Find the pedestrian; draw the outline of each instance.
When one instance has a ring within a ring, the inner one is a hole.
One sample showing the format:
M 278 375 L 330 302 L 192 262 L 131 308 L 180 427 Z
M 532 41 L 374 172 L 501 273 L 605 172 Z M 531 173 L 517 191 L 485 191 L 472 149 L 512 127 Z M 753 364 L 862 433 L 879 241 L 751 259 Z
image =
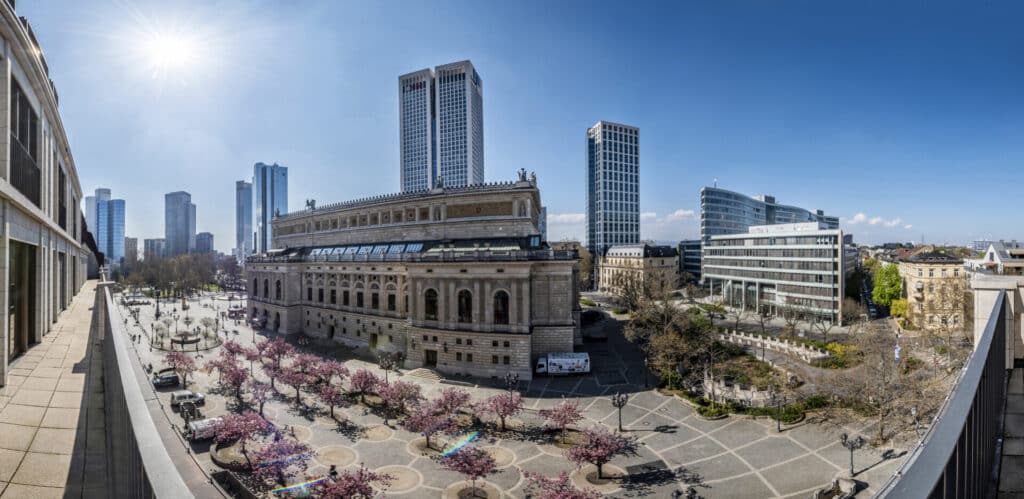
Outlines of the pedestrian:
M 336 465 L 332 464 L 330 467 L 329 474 L 332 480 L 336 480 L 337 479 L 338 473 Z

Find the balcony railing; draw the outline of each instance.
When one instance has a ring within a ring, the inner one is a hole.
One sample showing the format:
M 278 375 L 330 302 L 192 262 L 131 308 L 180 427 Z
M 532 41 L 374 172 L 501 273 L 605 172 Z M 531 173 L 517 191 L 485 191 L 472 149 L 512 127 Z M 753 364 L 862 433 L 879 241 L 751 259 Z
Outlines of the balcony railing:
M 12 134 L 10 139 L 11 157 L 11 185 L 38 207 L 41 207 L 41 176 L 39 168 L 29 152 Z
M 106 416 L 107 485 L 108 497 L 157 498 L 178 498 L 194 496 L 179 473 L 164 444 L 149 410 L 146 397 L 139 383 L 139 374 L 134 370 L 142 368 L 131 361 L 128 336 L 121 323 L 111 320 L 110 313 L 114 307 L 109 288 L 97 289 L 96 310 L 102 316 L 97 324 L 101 328 L 104 369 L 104 397 Z
M 875 497 L 882 498 L 984 498 L 995 488 L 994 471 L 999 463 L 999 448 L 997 442 L 1002 432 L 1002 414 L 1006 391 L 1006 374 L 1005 291 L 1000 291 L 985 329 L 930 428 L 918 446 L 902 466 Z
M 426 253 L 374 253 L 338 255 L 308 256 L 254 256 L 247 259 L 249 263 L 323 262 L 436 262 L 440 263 L 453 262 L 491 262 L 550 260 L 573 260 L 579 258 L 576 250 L 562 250 L 538 249 L 530 250 L 492 251 L 488 250 L 463 250 L 445 251 Z

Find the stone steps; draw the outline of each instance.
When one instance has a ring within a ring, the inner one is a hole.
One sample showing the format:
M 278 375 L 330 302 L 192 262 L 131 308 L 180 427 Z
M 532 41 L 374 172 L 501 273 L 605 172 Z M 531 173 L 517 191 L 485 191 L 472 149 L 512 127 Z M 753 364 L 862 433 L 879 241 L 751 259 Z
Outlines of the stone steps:
M 442 378 L 436 371 L 430 369 L 424 368 L 419 368 L 412 370 L 405 374 L 409 376 L 432 381 L 436 382 L 440 382 Z

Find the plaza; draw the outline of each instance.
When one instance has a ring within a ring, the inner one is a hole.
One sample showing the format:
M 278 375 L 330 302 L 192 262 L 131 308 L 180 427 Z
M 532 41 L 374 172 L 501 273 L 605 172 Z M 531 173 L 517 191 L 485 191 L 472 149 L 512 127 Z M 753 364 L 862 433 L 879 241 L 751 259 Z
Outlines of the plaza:
M 557 405 L 565 398 L 579 402 L 585 419 L 573 427 L 582 428 L 597 424 L 616 430 L 618 414 L 609 397 L 619 392 L 631 395 L 621 413 L 625 434 L 639 439 L 638 454 L 612 460 L 607 467 L 630 474 L 629 480 L 617 481 L 595 488 L 612 497 L 669 497 L 692 486 L 701 497 L 806 497 L 848 472 L 850 455 L 840 442 L 840 433 L 870 435 L 870 427 L 836 427 L 810 419 L 786 427 L 778 434 L 774 420 L 732 416 L 711 421 L 698 416 L 685 401 L 643 386 L 655 384 L 643 370 L 643 356 L 614 331 L 610 331 L 607 342 L 586 342 L 583 347 L 592 357 L 596 370 L 587 376 L 543 377 L 518 383 L 525 407 L 511 425 L 516 431 L 500 432 L 485 419 L 480 435 L 472 445 L 487 450 L 498 464 L 498 471 L 484 479 L 494 497 L 524 497 L 525 472 L 539 472 L 553 477 L 561 471 L 570 472 L 578 486 L 588 483 L 542 429 L 544 420 L 537 411 Z M 303 406 L 295 405 L 294 390 L 278 383 L 279 393 L 264 408 L 265 417 L 317 451 L 306 474 L 311 477 L 326 475 L 333 463 L 340 471 L 362 466 L 391 474 L 396 479 L 385 492 L 388 497 L 452 497 L 453 487 L 465 482 L 462 476 L 445 470 L 421 450 L 422 435 L 403 430 L 393 418 L 387 422 L 361 404 L 335 408 L 335 420 L 313 395 L 303 394 Z M 456 386 L 469 392 L 475 401 L 506 390 L 499 380 L 458 377 L 443 381 L 421 369 L 399 369 L 389 377 L 419 384 L 428 400 L 445 387 Z M 189 448 L 195 461 L 183 463 L 209 475 L 220 468 L 211 461 L 208 442 L 187 444 L 179 434 L 185 421 L 168 407 L 171 390 L 155 390 L 167 422 L 157 426 Z M 863 448 L 854 454 L 855 478 L 870 487 L 883 482 L 903 460 L 882 458 L 884 449 Z M 384 376 L 365 350 L 353 350 L 337 344 L 303 340 L 289 338 L 300 352 L 312 352 L 344 361 L 350 372 L 363 367 Z M 226 414 L 234 404 L 234 396 L 218 393 L 216 374 L 196 372 L 188 388 L 207 394 L 207 403 L 201 410 L 205 418 Z M 142 335 L 134 347 L 141 366 L 163 367 L 164 352 L 147 348 L 145 337 L 155 307 L 139 306 L 140 326 L 130 321 L 126 333 Z M 224 295 L 207 295 L 191 301 L 189 313 L 197 319 L 215 316 L 229 307 Z M 225 327 L 230 338 L 244 345 L 281 336 L 230 322 Z M 200 365 L 216 357 L 221 347 L 190 353 Z M 122 323 L 129 314 L 118 306 Z M 257 364 L 256 377 L 267 381 Z

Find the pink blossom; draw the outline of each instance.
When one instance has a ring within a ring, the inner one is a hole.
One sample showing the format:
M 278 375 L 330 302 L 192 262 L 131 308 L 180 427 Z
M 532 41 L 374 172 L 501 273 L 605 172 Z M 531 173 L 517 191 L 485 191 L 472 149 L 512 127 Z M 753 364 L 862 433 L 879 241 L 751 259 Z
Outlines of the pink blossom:
M 440 457 L 437 459 L 440 465 L 447 470 L 459 473 L 471 480 L 471 487 L 475 489 L 475 481 L 493 473 L 496 471 L 496 464 L 493 458 L 485 451 L 481 449 L 467 446 L 445 457 Z
M 421 434 L 425 437 L 427 448 L 431 447 L 430 439 L 432 435 L 440 431 L 444 431 L 453 425 L 452 414 L 449 412 L 443 412 L 438 410 L 437 400 L 432 403 L 423 403 L 415 405 L 403 422 L 403 427 L 408 431 Z
M 526 492 L 536 499 L 599 499 L 604 496 L 595 489 L 587 488 L 581 490 L 574 487 L 568 473 L 564 471 L 560 473 L 558 477 L 550 478 L 539 473 L 526 471 L 524 474 L 529 483 L 526 488 Z
M 321 386 L 319 393 L 320 400 L 330 406 L 331 413 L 331 417 L 334 418 L 334 408 L 337 406 L 342 406 L 347 405 L 345 395 L 339 387 L 332 385 L 326 384 Z
M 182 383 L 183 387 L 187 385 L 188 376 L 194 372 L 197 368 L 196 364 L 194 359 L 183 352 L 172 351 L 165 354 L 164 361 L 168 366 L 173 368 L 182 378 Z
M 583 418 L 583 414 L 579 409 L 579 401 L 572 401 L 564 400 L 559 404 L 551 408 L 539 410 L 538 414 L 549 421 L 551 425 L 559 429 L 563 442 L 565 435 L 565 431 L 568 426 L 574 424 Z
M 378 496 L 372 485 L 376 483 L 380 488 L 388 488 L 394 479 L 392 475 L 371 471 L 361 466 L 358 470 L 341 472 L 335 479 L 321 482 L 316 486 L 315 493 L 316 497 L 323 499 L 371 499 Z
M 439 412 L 452 415 L 469 403 L 470 395 L 467 391 L 459 388 L 451 387 L 446 387 L 441 390 L 440 396 L 434 402 L 436 408 Z
M 269 400 L 272 392 L 272 388 L 269 384 L 259 381 L 254 378 L 250 378 L 249 383 L 248 390 L 252 396 L 253 403 L 259 404 L 259 412 L 262 417 L 264 404 Z
M 382 379 L 366 369 L 358 369 L 351 375 L 349 380 L 351 391 L 360 395 L 360 402 L 365 403 L 364 394 L 371 393 L 382 383 Z
M 306 470 L 315 452 L 306 445 L 291 439 L 281 439 L 271 442 L 253 456 L 253 472 L 256 477 L 265 482 L 269 483 L 273 480 L 282 485 L 286 484 L 288 478 L 296 475 Z
M 301 388 L 310 383 L 310 376 L 295 366 L 293 366 L 284 368 L 279 372 L 277 377 L 286 384 L 296 389 L 296 402 L 297 404 L 301 403 Z
M 344 363 L 336 360 L 331 359 L 321 361 L 318 365 L 315 373 L 314 374 L 318 379 L 318 383 L 323 384 L 331 384 L 335 376 L 337 376 L 339 384 L 343 378 L 348 375 L 348 370 Z
M 500 419 L 502 432 L 506 430 L 506 419 L 519 413 L 522 409 L 522 399 L 519 393 L 514 392 L 493 395 L 484 401 L 482 407 L 485 412 L 493 414 Z
M 601 426 L 596 426 L 583 431 L 584 442 L 577 446 L 565 450 L 565 456 L 579 467 L 586 463 L 594 464 L 597 468 L 599 478 L 602 478 L 602 466 L 616 456 L 636 453 L 636 443 L 634 439 L 616 434 Z
M 397 380 L 390 383 L 382 383 L 377 386 L 377 394 L 382 400 L 387 411 L 391 413 L 404 413 L 407 409 L 408 405 L 418 401 L 422 398 L 420 386 L 418 384 Z
M 269 433 L 274 427 L 261 416 L 251 412 L 240 414 L 227 414 L 220 417 L 220 421 L 213 426 L 215 442 L 221 443 L 238 441 L 240 445 L 242 453 L 248 457 L 246 446 L 248 441 L 258 435 Z

